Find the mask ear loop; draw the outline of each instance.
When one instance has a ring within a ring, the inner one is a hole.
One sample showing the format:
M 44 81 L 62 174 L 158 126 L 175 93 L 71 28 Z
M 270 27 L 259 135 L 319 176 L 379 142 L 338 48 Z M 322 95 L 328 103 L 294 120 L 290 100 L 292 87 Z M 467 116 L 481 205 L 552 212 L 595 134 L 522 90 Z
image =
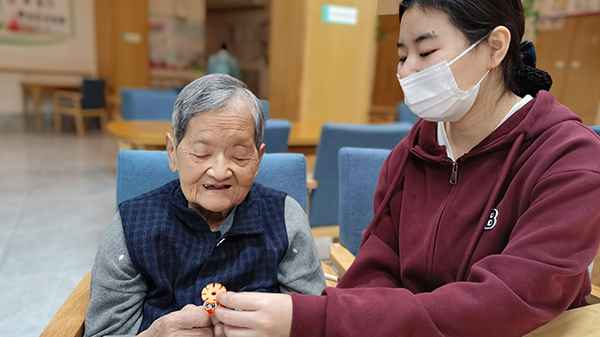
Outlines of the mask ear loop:
M 456 61 L 472 50 L 491 35 L 491 30 L 489 33 L 484 36 L 460 54 L 454 59 L 450 62 L 449 61 L 449 65 L 451 65 Z
M 492 31 L 489 32 L 489 33 L 484 36 L 479 40 L 473 44 L 463 52 L 455 58 L 455 59 L 448 63 L 449 66 L 466 54 L 472 50 L 491 35 Z M 476 85 L 477 86 L 479 86 L 487 76 L 489 74 L 490 70 L 488 69 L 486 73 L 484 75 Z

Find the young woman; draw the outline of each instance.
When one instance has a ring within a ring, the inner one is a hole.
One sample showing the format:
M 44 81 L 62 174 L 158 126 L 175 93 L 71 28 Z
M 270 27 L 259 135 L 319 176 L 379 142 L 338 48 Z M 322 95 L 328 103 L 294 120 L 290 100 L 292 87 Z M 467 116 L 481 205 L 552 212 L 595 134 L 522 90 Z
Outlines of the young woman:
M 336 288 L 327 288 L 321 296 L 223 293 L 217 298 L 223 306 L 247 310 L 233 311 L 219 306 L 213 317 L 215 336 L 520 336 L 546 323 L 567 309 L 586 305 L 585 297 L 590 291 L 588 268 L 598 250 L 600 235 L 596 225 L 600 222 L 600 139 L 573 114 L 546 91 L 551 83 L 548 74 L 533 68 L 532 58 L 524 58 L 521 46 L 524 24 L 521 0 L 404 0 L 400 5 L 400 25 L 398 77 L 408 105 L 421 118 L 412 129 L 411 134 L 394 149 L 383 165 L 374 200 L 375 217 L 364 233 L 362 245 L 354 263 Z

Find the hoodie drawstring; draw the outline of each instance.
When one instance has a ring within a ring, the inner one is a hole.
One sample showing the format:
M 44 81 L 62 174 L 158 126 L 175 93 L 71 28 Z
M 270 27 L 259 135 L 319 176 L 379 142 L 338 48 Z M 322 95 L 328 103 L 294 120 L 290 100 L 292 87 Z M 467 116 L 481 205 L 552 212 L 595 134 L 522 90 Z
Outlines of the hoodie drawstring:
M 455 281 L 459 282 L 465 279 L 470 261 L 474 252 L 476 246 L 482 235 L 489 216 L 502 186 L 505 180 L 511 166 L 516 158 L 517 152 L 524 140 L 524 134 L 520 134 L 515 140 L 508 154 L 507 159 L 502 167 L 499 177 L 491 193 L 481 218 L 473 235 L 466 249 L 457 273 Z
M 408 162 L 408 158 L 413 154 L 407 151 L 408 152 L 398 167 L 398 169 L 391 182 L 388 186 L 388 189 L 379 207 L 375 212 L 371 222 L 367 227 L 364 232 L 362 240 L 361 245 L 371 233 L 374 227 L 373 225 L 380 216 L 383 211 L 388 204 L 392 193 L 395 189 L 400 177 L 404 175 L 405 168 Z

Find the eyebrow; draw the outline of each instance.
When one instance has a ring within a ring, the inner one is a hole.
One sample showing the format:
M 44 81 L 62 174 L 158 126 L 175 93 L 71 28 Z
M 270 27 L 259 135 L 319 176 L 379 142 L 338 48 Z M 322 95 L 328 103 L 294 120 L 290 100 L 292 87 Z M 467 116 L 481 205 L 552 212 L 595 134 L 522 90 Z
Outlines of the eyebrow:
M 429 32 L 422 34 L 415 39 L 414 42 L 416 44 L 428 39 L 432 39 L 437 37 L 437 35 L 432 31 L 433 32 Z M 397 45 L 398 48 L 405 47 L 405 44 L 401 42 L 398 42 Z

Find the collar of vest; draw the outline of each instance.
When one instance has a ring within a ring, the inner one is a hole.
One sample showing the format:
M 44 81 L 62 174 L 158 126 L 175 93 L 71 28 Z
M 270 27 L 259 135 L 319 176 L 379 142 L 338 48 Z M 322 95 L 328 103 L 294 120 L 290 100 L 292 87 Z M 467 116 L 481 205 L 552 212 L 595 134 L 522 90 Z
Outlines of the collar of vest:
M 234 220 L 231 228 L 226 234 L 226 236 L 241 235 L 260 234 L 264 232 L 262 213 L 264 213 L 260 211 L 261 199 L 254 182 L 247 196 L 235 209 Z M 189 227 L 195 231 L 204 232 L 212 232 L 208 224 L 203 217 L 198 214 L 195 210 L 189 207 L 189 203 L 182 191 L 178 179 L 177 183 L 171 194 L 170 203 L 175 215 L 184 223 Z

